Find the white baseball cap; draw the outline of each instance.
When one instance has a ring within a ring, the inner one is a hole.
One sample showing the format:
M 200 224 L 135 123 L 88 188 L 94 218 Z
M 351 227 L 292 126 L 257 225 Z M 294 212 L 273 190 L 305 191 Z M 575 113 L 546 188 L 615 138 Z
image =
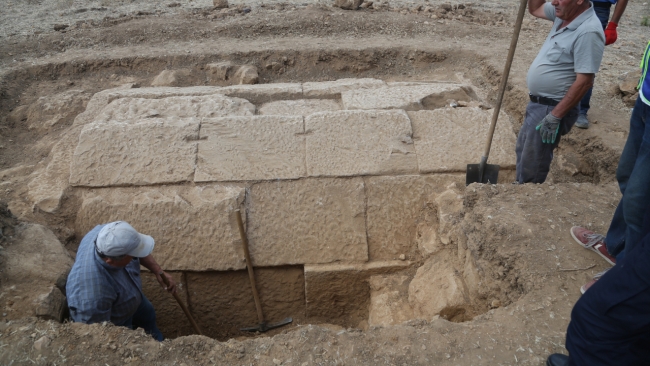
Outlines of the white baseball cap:
M 141 258 L 149 255 L 153 250 L 155 242 L 151 236 L 138 233 L 133 227 L 126 222 L 122 221 L 116 221 L 105 225 L 100 231 L 97 238 L 96 243 L 97 250 L 104 256 L 117 257 L 124 255 Z

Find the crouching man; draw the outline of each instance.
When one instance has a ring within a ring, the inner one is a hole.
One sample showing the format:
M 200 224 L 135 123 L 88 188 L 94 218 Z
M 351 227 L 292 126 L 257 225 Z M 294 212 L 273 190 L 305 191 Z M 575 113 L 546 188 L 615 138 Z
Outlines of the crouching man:
M 154 308 L 142 291 L 142 285 L 140 275 L 140 265 L 144 266 L 156 275 L 158 281 L 168 292 L 175 293 L 176 287 L 172 277 L 163 271 L 151 254 L 154 247 L 154 239 L 150 236 L 138 233 L 132 226 L 122 220 L 103 225 L 99 225 L 86 234 L 79 246 L 75 262 L 69 275 L 66 287 L 67 297 L 71 317 L 73 321 L 89 324 L 107 321 L 119 326 L 124 326 L 134 329 L 140 327 L 158 341 L 163 341 L 163 336 L 157 327 Z M 171 286 L 166 287 L 162 278 L 163 274 Z

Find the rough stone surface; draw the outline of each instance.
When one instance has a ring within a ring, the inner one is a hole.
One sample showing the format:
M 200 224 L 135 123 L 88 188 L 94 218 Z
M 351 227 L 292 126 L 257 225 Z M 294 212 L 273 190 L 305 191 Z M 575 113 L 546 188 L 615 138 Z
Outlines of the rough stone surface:
M 255 115 L 255 106 L 246 100 L 239 98 L 232 98 L 217 94 L 202 96 L 180 96 L 157 99 L 133 98 L 121 98 L 113 101 L 103 109 L 101 113 L 96 117 L 95 122 L 105 122 L 114 121 L 129 122 L 142 120 L 146 118 L 178 118 L 197 117 L 201 118 Z
M 257 84 L 259 80 L 258 72 L 256 67 L 251 65 L 243 65 L 239 66 L 233 77 L 234 80 L 239 84 Z
M 640 69 L 636 69 L 636 70 L 624 73 L 619 78 L 619 82 L 618 87 L 620 91 L 624 96 L 628 95 L 632 95 L 637 92 L 636 88 L 639 82 L 640 76 L 641 78 L 641 73 Z
M 244 335 L 239 328 L 255 326 L 259 324 L 249 278 L 247 271 L 229 271 L 231 272 L 205 273 L 187 273 L 188 288 L 192 311 L 204 334 L 221 340 Z M 293 326 L 302 323 L 305 318 L 305 297 L 303 268 L 299 267 L 283 267 L 281 268 L 255 268 L 256 281 L 262 308 L 267 321 L 271 323 L 276 322 L 290 316 L 294 318 Z M 270 335 L 290 329 L 291 324 L 264 334 Z
M 346 10 L 354 10 L 358 9 L 361 4 L 362 4 L 364 0 L 335 0 L 334 2 L 334 6 L 339 7 Z
M 383 326 L 400 324 L 413 319 L 413 310 L 408 301 L 408 290 L 411 277 L 404 275 L 380 275 L 378 276 L 371 276 L 368 281 L 370 286 L 369 326 Z
M 396 86 L 363 90 L 352 90 L 346 91 L 341 94 L 342 102 L 345 109 L 394 109 L 415 110 L 439 108 L 445 106 L 447 99 L 462 100 L 470 100 L 472 92 L 470 88 L 459 84 L 445 83 L 432 84 L 405 86 Z
M 250 193 L 248 236 L 254 265 L 261 266 L 292 264 L 327 263 L 336 261 L 347 262 L 364 261 L 368 259 L 365 222 L 365 200 L 363 179 L 359 178 L 349 179 L 305 179 L 294 181 L 280 181 L 259 183 L 252 186 Z
M 18 120 L 22 120 L 24 118 L 29 130 L 35 130 L 40 132 L 44 132 L 48 131 L 54 127 L 64 125 L 72 122 L 75 116 L 84 110 L 91 95 L 81 90 L 69 90 L 47 97 L 41 97 L 25 109 L 17 108 L 18 112 L 23 111 L 24 116 L 20 116 Z
M 164 70 L 159 74 L 155 77 L 151 83 L 152 86 L 162 87 L 167 86 L 178 86 L 182 85 L 182 80 L 190 75 L 190 70 L 184 69 L 179 70 Z
M 427 260 L 423 266 L 418 269 L 416 274 L 409 286 L 409 293 L 408 297 L 416 318 L 427 320 L 431 320 L 434 316 L 438 315 L 445 309 L 449 308 L 466 306 L 470 304 L 469 290 L 464 282 L 462 275 L 456 268 L 453 262 L 445 252 L 438 255 L 434 256 Z
M 33 203 L 34 208 L 50 213 L 56 212 L 60 207 L 61 200 L 66 190 L 69 186 L 70 174 L 70 165 L 76 144 L 77 145 L 81 128 L 76 127 L 70 129 L 53 147 L 51 153 L 51 159 L 46 167 L 35 172 L 34 177 L 28 184 L 28 194 L 30 199 Z
M 307 306 L 306 310 L 309 321 L 322 321 L 347 326 L 367 322 L 369 314 L 370 290 L 368 280 L 369 276 L 392 273 L 406 269 L 411 264 L 407 261 L 389 261 L 387 262 L 377 262 L 348 264 L 305 265 L 305 293 Z
M 169 120 L 158 119 L 146 120 L 135 123 L 112 122 L 108 124 L 102 123 L 87 125 L 81 133 L 71 164 L 70 184 L 76 186 L 145 185 L 160 183 L 191 181 L 194 173 L 199 127 L 199 121 L 195 119 Z
M 258 113 L 262 115 L 295 115 L 304 116 L 319 112 L 341 110 L 341 105 L 338 101 L 330 99 L 301 99 L 299 100 L 277 101 L 263 104 L 258 110 Z
M 333 98 L 337 99 L 341 97 L 341 93 L 347 91 L 352 90 L 367 89 L 385 87 L 386 83 L 382 80 L 370 78 L 363 78 L 359 79 L 355 78 L 349 78 L 345 79 L 339 79 L 334 81 L 318 82 L 307 82 L 302 84 L 304 95 L 310 97 Z
M 425 176 L 409 176 L 365 177 L 367 201 L 367 218 L 368 248 L 370 260 L 394 260 L 403 255 L 412 261 L 441 247 L 438 231 L 440 221 L 438 215 L 440 208 L 435 198 L 447 190 L 449 185 L 453 183 L 460 187 L 464 186 L 464 176 L 459 175 Z
M 484 151 L 484 147 L 493 111 L 469 107 L 467 108 L 447 108 L 429 111 L 408 112 L 413 128 L 413 135 L 420 173 L 439 172 L 465 172 L 467 164 L 478 164 Z M 502 112 L 497 121 L 490 152 L 488 163 L 500 165 L 501 169 L 515 169 L 516 157 L 514 153 L 516 138 L 512 130 L 512 126 L 507 116 Z
M 232 117 L 212 119 L 204 119 L 201 125 L 196 171 L 194 180 L 198 182 L 211 181 L 268 180 L 275 179 L 293 179 L 306 176 L 305 159 L 305 148 L 304 125 L 302 117 L 296 116 L 254 116 L 250 117 Z
M 275 83 L 271 84 L 245 85 L 234 85 L 221 88 L 218 89 L 217 93 L 240 98 L 246 99 L 257 105 L 273 101 L 284 100 L 301 99 L 303 95 L 302 92 L 302 85 L 298 83 Z
M 156 313 L 156 322 L 158 327 L 166 338 L 175 338 L 188 335 L 195 334 L 192 326 L 182 309 L 174 298 L 173 295 L 162 289 L 154 274 L 146 270 L 142 270 L 141 273 L 143 292 L 153 305 Z M 185 279 L 185 275 L 181 272 L 166 272 L 172 276 L 177 286 L 177 293 L 185 305 L 189 308 L 187 293 L 187 283 Z
M 388 174 L 405 174 L 417 172 L 417 160 L 412 139 L 412 133 L 410 120 L 404 111 L 337 111 L 318 113 L 305 117 L 307 171 L 310 176 L 342 176 Z
M 98 224 L 119 220 L 127 221 L 137 230 L 152 236 L 157 241 L 153 254 L 160 265 L 166 270 L 187 270 L 196 271 L 241 269 L 245 266 L 236 219 L 232 213 L 242 204 L 244 197 L 244 187 L 233 186 L 207 185 L 209 186 L 177 186 L 142 188 L 95 189 L 84 193 L 75 224 L 75 230 L 79 238 Z
M 38 297 L 34 302 L 34 315 L 42 319 L 49 320 L 54 320 L 59 322 L 63 321 L 64 312 L 67 305 L 66 298 L 60 290 L 55 286 L 51 286 L 48 291 L 38 296 Z
M 232 77 L 232 72 L 235 65 L 229 61 L 207 64 L 206 67 L 208 75 L 211 81 L 225 81 Z M 227 6 L 227 0 L 221 0 L 226 2 L 226 8 Z M 220 0 L 215 0 L 215 2 L 220 1 Z

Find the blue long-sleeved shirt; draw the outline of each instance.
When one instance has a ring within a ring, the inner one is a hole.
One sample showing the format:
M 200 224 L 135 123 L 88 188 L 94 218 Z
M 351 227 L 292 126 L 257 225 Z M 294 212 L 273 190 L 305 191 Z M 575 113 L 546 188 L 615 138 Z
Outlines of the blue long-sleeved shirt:
M 98 225 L 87 234 L 81 241 L 73 267 L 68 277 L 66 288 L 68 303 L 72 320 L 88 324 L 109 321 L 117 325 L 122 325 L 135 313 L 142 300 L 142 289 L 139 260 L 135 259 L 126 266 L 121 268 L 112 266 L 106 263 L 100 258 L 95 249 L 95 241 L 99 232 L 104 225 Z

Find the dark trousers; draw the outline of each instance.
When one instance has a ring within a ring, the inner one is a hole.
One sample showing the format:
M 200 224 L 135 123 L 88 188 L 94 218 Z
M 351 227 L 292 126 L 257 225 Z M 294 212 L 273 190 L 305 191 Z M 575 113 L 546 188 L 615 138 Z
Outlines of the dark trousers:
M 143 328 L 147 334 L 151 335 L 155 339 L 161 342 L 164 338 L 156 324 L 156 316 L 154 308 L 150 301 L 142 293 L 142 302 L 132 317 L 123 324 L 121 325 L 132 329 Z
M 628 250 L 641 240 L 643 219 L 647 210 L 647 204 L 650 200 L 650 107 L 638 98 L 632 113 L 628 138 L 620 158 L 616 174 L 620 190 L 623 195 L 618 205 L 606 236 L 605 242 L 609 253 L 617 257 L 617 261 L 623 258 Z
M 604 7 L 594 7 L 594 10 L 598 18 L 601 22 L 603 29 L 605 29 L 609 20 L 610 10 L 611 5 Z M 590 100 L 592 93 L 592 88 L 590 88 L 581 100 L 579 104 L 580 110 L 580 114 L 586 115 L 590 107 Z
M 555 143 L 551 144 L 543 143 L 539 132 L 536 127 L 544 117 L 552 111 L 554 107 L 531 102 L 529 102 L 526 111 L 524 122 L 519 133 L 516 144 L 516 179 L 518 183 L 543 183 L 547 177 L 553 157 L 553 152 L 560 142 L 561 137 L 570 131 L 578 117 L 578 106 L 575 107 L 561 120 L 560 127 Z
M 567 332 L 566 347 L 570 354 L 570 365 L 650 365 L 650 204 L 645 202 L 647 208 L 643 228 L 643 239 L 634 245 L 625 257 L 621 260 L 590 288 L 586 292 L 578 301 L 572 310 L 571 319 Z

